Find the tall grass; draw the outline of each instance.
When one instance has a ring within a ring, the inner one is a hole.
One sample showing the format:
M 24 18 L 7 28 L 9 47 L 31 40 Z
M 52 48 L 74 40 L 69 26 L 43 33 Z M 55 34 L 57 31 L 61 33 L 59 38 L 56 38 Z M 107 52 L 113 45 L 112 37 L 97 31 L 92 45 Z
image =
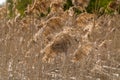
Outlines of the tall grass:
M 101 0 L 90 0 L 89 5 L 88 3 L 88 7 L 86 7 L 86 11 L 89 13 L 93 13 L 102 14 L 106 13 L 109 14 L 113 13 L 115 10 L 111 10 L 111 9 L 107 7 L 111 4 L 109 3 L 116 1 L 114 0 L 103 0 L 105 1 Z M 15 8 L 21 15 L 26 15 L 24 13 L 27 8 L 27 6 L 34 2 L 34 0 L 24 0 L 26 1 L 22 0 L 19 0 L 15 2 L 15 0 L 7 0 L 7 3 L 9 3 L 8 8 L 9 11 L 9 15 L 12 16 L 13 15 L 15 11 L 14 12 Z M 69 8 L 74 6 L 72 2 L 72 0 L 65 0 L 67 1 L 63 3 L 63 9 L 64 11 L 69 9 Z M 81 12 L 79 9 L 75 8 L 75 12 L 78 14 L 82 13 Z M 47 16 L 46 15 L 42 13 L 42 14 L 40 13 L 42 12 L 38 12 L 41 14 L 41 16 L 45 17 L 43 16 Z M 48 12 L 50 12 L 50 8 L 49 7 Z M 119 4 L 120 3 L 116 4 L 119 5 Z M 113 7 L 115 6 L 114 4 Z M 118 8 L 117 10 L 119 10 Z

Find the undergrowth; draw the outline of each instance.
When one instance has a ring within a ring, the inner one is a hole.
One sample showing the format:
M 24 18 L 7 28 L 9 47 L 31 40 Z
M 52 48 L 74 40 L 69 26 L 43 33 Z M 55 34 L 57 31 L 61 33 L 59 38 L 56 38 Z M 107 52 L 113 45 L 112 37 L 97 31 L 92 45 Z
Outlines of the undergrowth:
M 116 12 L 119 13 L 119 8 L 120 10 L 119 3 L 119 2 L 115 0 L 103 0 L 105 1 L 101 0 L 90 0 L 90 1 L 87 7 L 86 6 L 86 11 L 89 13 L 105 14 L 112 14 Z M 9 15 L 11 18 L 14 14 L 15 16 L 15 11 L 19 11 L 17 12 L 21 14 L 21 16 L 23 16 L 26 14 L 24 13 L 27 8 L 27 6 L 31 4 L 32 2 L 33 4 L 35 0 L 17 0 L 19 1 L 11 0 L 7 0 L 8 5 Z M 63 10 L 65 11 L 69 9 L 69 8 L 74 6 L 72 2 L 72 0 L 65 0 L 67 1 L 62 4 L 63 6 Z M 80 14 L 82 11 L 77 8 L 75 8 L 75 13 Z M 39 12 L 41 17 L 43 17 L 47 15 L 47 14 L 42 13 L 44 12 Z M 48 13 L 49 13 L 51 9 L 49 7 L 48 9 Z

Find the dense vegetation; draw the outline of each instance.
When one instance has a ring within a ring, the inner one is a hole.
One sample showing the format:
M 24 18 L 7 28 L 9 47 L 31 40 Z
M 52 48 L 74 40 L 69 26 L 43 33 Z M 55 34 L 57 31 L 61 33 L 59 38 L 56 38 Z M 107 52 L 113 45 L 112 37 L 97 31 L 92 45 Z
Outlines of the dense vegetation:
M 116 12 L 119 13 L 119 2 L 115 0 L 103 0 L 105 1 L 101 0 L 90 0 L 90 1 L 87 7 L 86 6 L 86 11 L 89 13 L 93 13 L 104 14 L 105 13 L 112 14 Z M 9 15 L 12 16 L 16 14 L 14 13 L 17 9 L 18 13 L 20 13 L 22 16 L 25 15 L 25 11 L 27 10 L 27 7 L 35 2 L 35 0 L 16 0 L 18 1 L 14 0 L 7 0 L 8 5 Z M 73 5 L 72 0 L 65 0 L 67 1 L 63 3 L 63 8 L 64 10 L 68 10 L 70 7 L 74 6 L 74 3 Z M 82 11 L 76 8 L 75 7 L 75 12 L 78 14 L 80 14 Z M 39 14 L 42 16 L 48 15 L 44 13 L 40 11 L 39 11 Z M 47 10 L 48 10 L 49 13 L 50 11 L 50 5 Z M 42 2 L 42 0 L 41 1 L 39 0 L 36 2 Z M 39 4 L 38 7 L 42 5 L 44 4 Z
M 75 0 L 7 0 L 7 5 L 3 5 L 0 9 L 0 67 L 0 80 L 120 80 L 120 24 L 119 5 L 119 1 L 115 0 L 89 0 Z M 84 1 L 89 1 L 85 4 L 84 6 Z M 83 1 L 83 4 L 80 3 L 80 1 Z M 74 1 L 79 1 L 75 3 Z

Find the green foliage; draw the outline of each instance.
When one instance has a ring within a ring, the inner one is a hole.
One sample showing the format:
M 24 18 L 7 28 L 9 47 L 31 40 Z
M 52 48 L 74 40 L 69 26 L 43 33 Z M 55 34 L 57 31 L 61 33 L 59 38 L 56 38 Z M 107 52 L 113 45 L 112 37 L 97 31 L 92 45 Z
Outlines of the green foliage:
M 13 8 L 13 0 L 7 0 L 8 6 L 9 15 L 10 17 L 13 16 L 13 11 L 14 13 Z
M 103 0 L 105 1 L 101 0 L 90 0 L 90 2 L 87 8 L 86 9 L 88 13 L 99 13 L 99 11 L 102 7 L 103 11 L 104 13 L 107 9 L 108 11 L 107 7 L 110 2 L 114 0 Z
M 41 13 L 40 13 L 39 17 L 45 17 L 46 15 L 47 14 Z
M 49 14 L 51 10 L 50 7 L 49 7 L 47 11 L 48 13 Z
M 115 1 L 113 0 L 90 0 L 90 2 L 87 8 L 86 9 L 87 12 L 90 13 L 102 14 L 106 13 L 110 14 L 114 12 L 115 11 L 110 10 L 108 7 L 108 6 L 111 1 Z M 15 9 L 22 15 L 20 16 L 24 16 L 24 13 L 28 5 L 32 3 L 34 0 L 16 0 L 16 3 L 15 0 L 7 0 L 7 3 L 9 3 L 8 7 L 9 13 L 10 16 L 14 16 L 15 14 Z M 74 6 L 72 2 L 72 0 L 66 0 L 66 1 L 63 5 L 63 7 L 64 11 L 69 9 L 70 7 Z M 39 14 L 40 17 L 43 17 L 50 13 L 51 10 L 50 9 L 49 7 L 46 14 L 42 13 Z M 80 14 L 82 12 L 78 9 L 76 8 L 74 9 L 76 14 Z
M 29 4 L 31 4 L 33 0 L 17 0 L 15 3 L 14 0 L 7 0 L 7 2 L 9 5 L 8 4 L 9 16 L 11 17 L 16 14 L 14 14 L 15 10 L 16 9 L 17 9 L 19 13 L 23 16 L 24 14 L 24 12 Z
M 102 14 L 106 13 L 110 14 L 114 12 L 112 11 L 111 10 L 107 8 L 108 4 L 112 1 L 115 1 L 113 0 L 103 0 L 105 1 L 101 0 L 90 0 L 90 2 L 87 8 L 86 9 L 87 12 L 90 13 Z M 72 0 L 66 0 L 66 3 L 64 5 L 64 10 L 67 10 L 71 7 L 75 5 L 72 4 Z M 79 9 L 75 8 L 75 13 L 79 14 L 82 13 Z M 100 11 L 101 10 L 103 11 Z
M 24 11 L 25 11 L 29 3 L 30 4 L 31 4 L 33 0 L 18 0 L 17 5 L 16 3 L 16 8 L 22 16 L 23 14 L 24 16 Z
M 72 1 L 73 0 L 66 0 L 66 3 L 64 5 L 64 11 L 69 9 L 69 8 L 73 6 Z
M 77 15 L 81 13 L 83 12 L 79 10 L 80 9 L 74 8 L 74 10 Z

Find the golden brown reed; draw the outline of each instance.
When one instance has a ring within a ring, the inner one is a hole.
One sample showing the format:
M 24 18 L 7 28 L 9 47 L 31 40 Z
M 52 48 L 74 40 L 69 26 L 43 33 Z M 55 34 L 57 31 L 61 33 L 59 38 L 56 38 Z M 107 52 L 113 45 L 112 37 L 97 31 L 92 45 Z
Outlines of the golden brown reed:
M 32 14 L 33 13 L 39 15 L 40 13 L 47 14 L 49 12 L 47 11 L 50 6 L 51 2 L 50 0 L 38 0 L 40 1 L 34 0 L 34 3 L 30 5 L 28 5 L 27 10 L 25 12 L 29 13 L 27 14 Z
M 53 37 L 54 37 L 56 33 L 58 33 L 63 30 L 63 23 L 62 25 L 63 22 L 61 18 L 57 17 L 53 17 L 51 18 L 44 23 L 44 25 L 42 29 L 43 31 L 42 30 L 42 35 L 45 39 L 47 44 L 49 42 L 50 42 Z
M 50 4 L 51 12 L 56 13 L 64 10 L 62 9 L 63 7 L 63 5 L 57 2 L 53 2 Z
M 94 16 L 96 15 L 87 13 L 83 13 L 81 14 L 77 17 L 76 22 L 77 26 L 81 27 L 85 27 L 86 25 L 92 21 L 93 23 Z
M 89 54 L 92 49 L 92 45 L 88 43 L 83 44 L 85 45 L 79 45 L 78 49 L 76 49 L 76 51 L 74 53 L 74 57 L 72 61 L 73 62 L 78 62 L 79 61 Z
M 84 11 L 85 11 L 85 9 L 88 5 L 90 0 L 72 0 L 72 2 L 76 8 L 77 7 L 79 10 Z
M 53 17 L 51 18 L 47 21 L 45 23 L 43 29 L 44 29 L 43 34 L 46 36 L 50 35 L 52 33 L 58 32 L 62 30 L 63 26 L 63 24 L 61 23 L 63 23 L 61 18 L 57 17 Z

